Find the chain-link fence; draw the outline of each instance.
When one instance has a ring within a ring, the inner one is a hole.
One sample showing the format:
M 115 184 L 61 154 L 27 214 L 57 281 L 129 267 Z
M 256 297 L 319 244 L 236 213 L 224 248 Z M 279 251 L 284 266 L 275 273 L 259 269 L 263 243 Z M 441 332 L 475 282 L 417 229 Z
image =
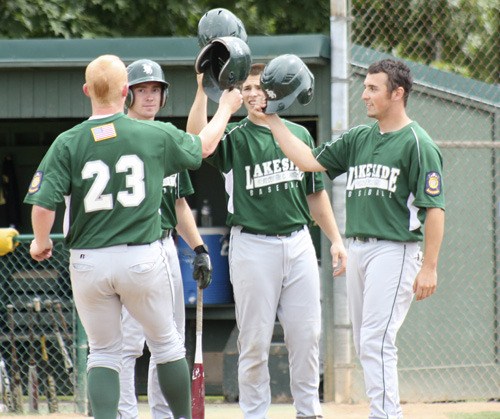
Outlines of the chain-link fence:
M 429 65 L 492 84 L 500 82 L 500 47 L 499 43 L 500 23 L 500 6 L 498 1 L 482 0 L 352 0 L 351 14 L 352 18 L 352 43 L 385 52 L 423 64 Z
M 30 236 L 19 236 L 20 244 L 14 251 L 0 258 L 0 331 L 0 353 L 3 364 L 1 381 L 3 409 L 18 412 L 58 412 L 66 409 L 75 410 L 76 403 L 77 386 L 81 379 L 78 372 L 85 371 L 86 354 L 83 354 L 83 369 L 79 369 L 76 345 L 77 327 L 67 263 L 68 255 L 62 244 L 62 235 L 52 236 L 54 241 L 53 257 L 46 261 L 39 263 L 31 259 L 29 252 Z
M 401 399 L 406 402 L 488 400 L 500 398 L 500 337 L 498 333 L 500 300 L 500 257 L 500 187 L 498 170 L 491 170 L 500 167 L 500 143 L 449 142 L 439 144 L 444 155 L 447 201 L 445 238 L 443 243 L 438 274 L 438 289 L 435 295 L 421 302 L 414 302 L 398 336 L 399 372 Z M 351 399 L 357 401 L 365 399 L 361 367 L 356 359 L 352 372 Z
M 419 401 L 446 400 L 496 399 L 500 396 L 500 337 L 498 333 L 500 299 L 500 271 L 499 267 L 500 235 L 500 142 L 450 142 L 439 144 L 444 155 L 447 201 L 445 238 L 441 256 L 437 293 L 426 302 L 414 304 L 399 337 L 402 386 L 402 394 L 406 399 Z
M 438 291 L 432 298 L 414 303 L 398 337 L 401 399 L 408 402 L 429 401 L 449 401 L 500 398 L 500 103 L 500 3 L 487 1 L 449 0 L 426 1 L 422 0 L 352 0 L 350 9 L 351 23 L 351 75 L 349 89 L 349 126 L 369 121 L 361 97 L 366 69 L 372 62 L 388 57 L 406 60 L 411 68 L 415 82 L 408 106 L 409 115 L 423 126 L 440 146 L 444 160 L 444 181 L 446 196 L 446 226 L 439 267 Z M 347 390 L 336 400 L 357 401 L 365 399 L 362 370 L 352 350 L 351 356 L 352 364 L 340 364 L 335 373 L 345 375 L 340 381 Z

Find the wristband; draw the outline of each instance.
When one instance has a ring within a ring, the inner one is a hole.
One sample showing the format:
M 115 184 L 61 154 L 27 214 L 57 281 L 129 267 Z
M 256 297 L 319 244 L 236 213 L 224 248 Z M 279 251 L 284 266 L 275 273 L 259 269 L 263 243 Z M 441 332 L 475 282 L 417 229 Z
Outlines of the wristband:
M 209 253 L 208 250 L 207 246 L 204 244 L 197 246 L 193 249 L 196 254 L 206 253 L 207 254 Z

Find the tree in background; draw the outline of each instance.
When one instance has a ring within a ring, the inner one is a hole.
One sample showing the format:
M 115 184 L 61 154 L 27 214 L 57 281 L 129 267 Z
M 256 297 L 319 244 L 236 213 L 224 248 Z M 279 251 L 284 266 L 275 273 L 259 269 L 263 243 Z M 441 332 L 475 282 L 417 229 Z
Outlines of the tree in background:
M 31 38 L 87 38 L 110 37 L 173 36 L 196 36 L 197 23 L 204 12 L 217 7 L 226 7 L 242 19 L 249 35 L 259 35 L 310 33 L 329 33 L 330 21 L 330 3 L 326 0 L 310 0 L 306 3 L 298 0 L 283 0 L 275 3 L 265 0 L 168 0 L 150 0 L 146 2 L 122 0 L 28 0 L 3 0 L 0 6 L 0 37 L 16 39 Z M 492 83 L 500 83 L 500 8 L 495 0 L 351 0 L 352 28 L 352 42 L 435 67 Z

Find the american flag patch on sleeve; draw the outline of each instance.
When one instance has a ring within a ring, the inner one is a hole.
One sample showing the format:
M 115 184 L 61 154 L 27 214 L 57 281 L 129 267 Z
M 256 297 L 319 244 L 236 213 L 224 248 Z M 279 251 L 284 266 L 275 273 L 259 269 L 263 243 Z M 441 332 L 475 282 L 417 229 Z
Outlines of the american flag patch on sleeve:
M 113 123 L 108 124 L 92 128 L 91 130 L 93 135 L 94 139 L 96 142 L 108 139 L 113 138 L 117 136 L 115 128 Z

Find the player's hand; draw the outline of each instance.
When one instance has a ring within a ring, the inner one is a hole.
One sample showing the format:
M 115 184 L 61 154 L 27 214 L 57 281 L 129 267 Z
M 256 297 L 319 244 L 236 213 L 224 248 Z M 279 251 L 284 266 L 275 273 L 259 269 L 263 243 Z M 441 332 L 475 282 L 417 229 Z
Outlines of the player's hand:
M 227 106 L 230 110 L 232 114 L 236 112 L 241 106 L 243 102 L 243 99 L 240 90 L 236 88 L 229 90 L 224 90 L 219 101 L 219 107 L 223 106 Z
M 252 113 L 252 115 L 259 119 L 262 123 L 266 125 L 270 125 L 274 120 L 279 120 L 279 116 L 275 113 L 271 114 L 265 114 L 265 110 L 267 106 L 267 100 L 264 98 L 258 98 L 253 102 L 251 102 L 251 107 L 248 111 Z
M 345 273 L 346 269 L 347 259 L 347 253 L 344 245 L 342 241 L 337 242 L 333 242 L 330 248 L 330 251 L 332 259 L 333 276 L 339 276 Z
M 202 289 L 206 288 L 211 284 L 212 278 L 212 266 L 211 262 L 210 257 L 206 248 L 203 244 L 195 248 L 194 250 L 196 254 L 193 261 L 193 277 L 198 283 L 198 287 Z
M 49 237 L 46 242 L 42 243 L 38 243 L 36 240 L 32 240 L 30 247 L 30 254 L 33 259 L 40 262 L 51 257 L 52 256 L 53 242 Z
M 424 264 L 421 269 L 417 275 L 413 285 L 413 289 L 417 301 L 422 300 L 426 298 L 431 296 L 436 291 L 437 285 L 437 269 L 428 268 Z

